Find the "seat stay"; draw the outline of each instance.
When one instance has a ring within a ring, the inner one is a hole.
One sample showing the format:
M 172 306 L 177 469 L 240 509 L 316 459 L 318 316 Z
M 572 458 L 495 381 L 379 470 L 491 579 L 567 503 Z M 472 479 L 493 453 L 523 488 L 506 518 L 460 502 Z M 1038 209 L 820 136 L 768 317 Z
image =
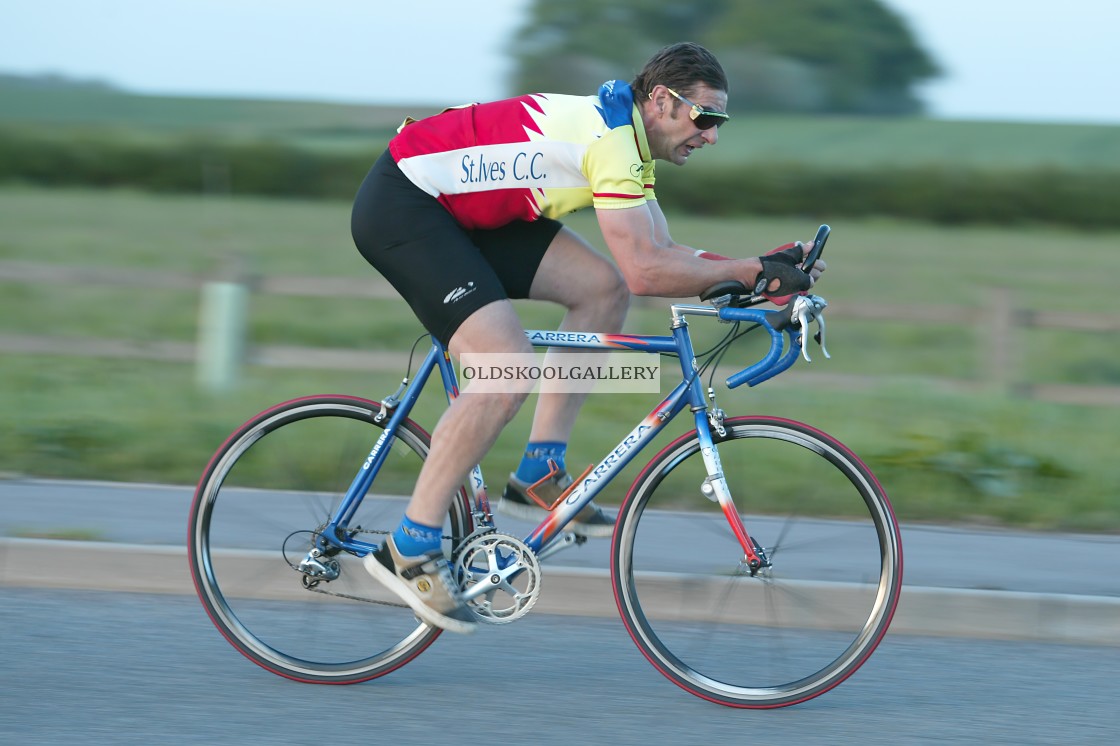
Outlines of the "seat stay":
M 403 394 L 391 408 L 383 408 L 382 413 L 389 409 L 389 420 L 349 487 L 338 509 L 323 533 L 331 543 L 340 543 L 344 548 L 364 553 L 378 548 L 370 543 L 343 539 L 350 522 L 392 448 L 387 446 L 396 435 L 401 423 L 407 418 L 423 390 L 433 370 L 439 366 L 442 372 L 446 356 L 442 346 L 435 343 L 424 358 L 412 380 L 405 386 Z

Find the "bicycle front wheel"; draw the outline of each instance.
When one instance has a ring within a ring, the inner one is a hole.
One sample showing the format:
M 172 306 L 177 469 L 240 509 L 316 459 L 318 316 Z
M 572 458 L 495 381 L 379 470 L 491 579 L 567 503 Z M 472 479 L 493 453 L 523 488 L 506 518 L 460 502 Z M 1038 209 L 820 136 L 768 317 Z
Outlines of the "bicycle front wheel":
M 830 436 L 801 423 L 771 417 L 742 417 L 725 420 L 726 437 L 716 436 L 719 457 L 733 499 L 750 536 L 770 563 L 752 575 L 742 548 L 720 506 L 701 493 L 707 477 L 696 432 L 680 437 L 660 452 L 636 479 L 621 509 L 612 544 L 611 569 L 616 598 L 624 623 L 640 650 L 661 673 L 692 694 L 723 705 L 746 708 L 771 708 L 795 704 L 819 695 L 841 683 L 865 662 L 887 631 L 902 588 L 902 556 L 899 529 L 886 494 L 868 468 L 852 452 Z
M 212 621 L 235 648 L 258 665 L 287 678 L 313 683 L 353 683 L 381 676 L 408 662 L 434 641 L 441 631 L 418 621 L 411 610 L 366 573 L 359 557 L 344 551 L 328 552 L 318 559 L 337 573 L 337 578 L 315 582 L 297 569 L 332 516 L 387 424 L 374 420 L 381 407 L 372 401 L 346 396 L 315 396 L 287 402 L 261 413 L 242 426 L 218 449 L 199 482 L 190 514 L 188 549 L 191 572 L 200 598 Z M 379 545 L 398 524 L 429 447 L 429 436 L 413 422 L 405 419 L 392 441 L 381 445 L 391 449 L 372 487 L 362 500 L 349 526 L 361 540 Z M 444 524 L 447 555 L 470 532 L 471 518 L 465 489 L 459 488 Z

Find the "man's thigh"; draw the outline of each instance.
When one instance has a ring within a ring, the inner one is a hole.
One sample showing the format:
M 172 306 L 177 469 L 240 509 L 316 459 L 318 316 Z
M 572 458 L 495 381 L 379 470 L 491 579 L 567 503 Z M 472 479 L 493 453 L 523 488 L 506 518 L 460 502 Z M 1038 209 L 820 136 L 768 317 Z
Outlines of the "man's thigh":
M 541 260 L 528 297 L 537 300 L 544 300 L 558 303 L 570 308 L 587 301 L 625 293 L 625 283 L 617 266 L 571 229 L 564 227 L 558 232 Z

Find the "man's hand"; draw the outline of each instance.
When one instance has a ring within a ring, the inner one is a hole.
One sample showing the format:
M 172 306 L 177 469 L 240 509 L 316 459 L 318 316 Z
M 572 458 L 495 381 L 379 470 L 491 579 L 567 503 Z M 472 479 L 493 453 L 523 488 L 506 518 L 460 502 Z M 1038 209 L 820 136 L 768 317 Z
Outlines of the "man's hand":
M 762 268 L 755 283 L 754 292 L 763 294 L 772 302 L 778 305 L 786 305 L 794 295 L 808 291 L 826 267 L 819 260 L 809 275 L 799 268 L 813 246 L 812 242 L 805 244 L 795 242 L 777 248 L 760 257 Z

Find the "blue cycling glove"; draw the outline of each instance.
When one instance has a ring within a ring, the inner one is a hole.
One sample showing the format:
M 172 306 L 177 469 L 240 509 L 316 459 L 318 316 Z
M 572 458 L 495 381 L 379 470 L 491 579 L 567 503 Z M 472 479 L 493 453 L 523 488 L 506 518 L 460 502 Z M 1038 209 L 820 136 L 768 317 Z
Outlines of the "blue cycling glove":
M 632 89 L 627 82 L 619 80 L 606 81 L 600 88 L 598 95 L 600 103 L 598 108 L 605 122 L 610 129 L 632 125 L 633 97 Z

